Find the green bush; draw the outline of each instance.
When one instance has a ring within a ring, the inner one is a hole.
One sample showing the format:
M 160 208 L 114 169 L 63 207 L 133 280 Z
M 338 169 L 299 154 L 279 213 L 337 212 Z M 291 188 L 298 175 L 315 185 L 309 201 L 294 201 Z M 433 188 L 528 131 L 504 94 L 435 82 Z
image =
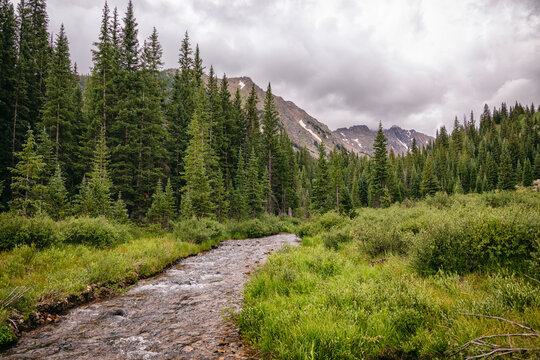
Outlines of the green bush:
M 516 207 L 508 207 L 497 212 L 493 210 L 489 212 L 478 211 L 467 218 L 465 216 L 448 218 L 441 217 L 428 228 L 421 232 L 417 238 L 413 252 L 412 265 L 420 274 L 432 274 L 441 269 L 462 274 L 476 270 L 503 266 L 522 270 L 526 269 L 526 263 L 531 261 L 537 247 L 540 234 L 540 225 L 537 214 L 521 210 Z
M 27 217 L 19 216 L 9 213 L 0 214 L 0 250 L 8 250 L 18 245 L 30 245 L 34 244 L 37 248 L 43 248 L 59 242 L 61 238 L 57 224 L 51 219 L 47 217 Z
M 329 249 L 337 250 L 340 246 L 340 245 L 348 242 L 352 240 L 351 234 L 351 230 L 347 227 L 338 230 L 328 231 L 330 232 L 325 232 L 320 235 L 323 241 L 324 246 Z
M 61 222 L 61 224 L 64 229 L 65 242 L 75 244 L 82 244 L 102 248 L 116 245 L 125 241 L 129 238 L 129 226 L 112 223 L 104 217 L 93 218 L 89 217 L 81 217 L 79 218 L 74 218 Z
M 265 216 L 265 217 L 238 222 L 234 222 L 229 224 L 228 229 L 229 234 L 234 238 L 255 238 L 277 234 L 281 231 L 282 225 L 280 219 L 276 217 L 269 216 Z
M 174 232 L 175 237 L 176 237 L 182 241 L 191 242 L 196 244 L 200 244 L 209 240 L 218 240 L 224 237 L 225 233 L 225 226 L 216 221 L 208 218 L 198 219 L 193 218 L 193 219 L 184 220 L 174 225 L 176 228 Z
M 319 216 L 314 217 L 312 220 L 299 226 L 297 231 L 297 235 L 301 237 L 306 236 L 313 236 L 323 232 L 328 231 L 335 227 L 339 227 L 351 221 L 350 220 L 337 214 L 336 212 L 331 211 Z

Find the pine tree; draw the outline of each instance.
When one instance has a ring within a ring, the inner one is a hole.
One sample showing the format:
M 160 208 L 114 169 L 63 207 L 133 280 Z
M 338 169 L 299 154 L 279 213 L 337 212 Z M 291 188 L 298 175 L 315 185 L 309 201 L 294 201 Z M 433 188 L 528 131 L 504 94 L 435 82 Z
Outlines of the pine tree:
M 36 143 L 32 130 L 28 128 L 26 140 L 21 151 L 16 153 L 16 158 L 19 159 L 15 167 L 10 169 L 12 174 L 12 179 L 11 188 L 13 195 L 13 199 L 12 204 L 13 208 L 21 212 L 23 216 L 32 215 L 41 212 L 42 206 L 42 200 L 44 188 L 40 181 L 45 164 L 41 155 L 37 154 L 36 149 Z
M 264 198 L 263 200 L 264 187 L 259 170 L 260 168 L 259 164 L 259 160 L 256 154 L 254 149 L 252 147 L 247 166 L 246 175 L 247 179 L 246 184 L 246 193 L 248 208 L 249 215 L 254 218 L 261 214 L 263 210 L 264 206 Z
M 533 176 L 531 164 L 528 158 L 527 157 L 524 163 L 522 175 L 522 185 L 527 187 L 532 185 L 534 179 Z
M 93 65 L 91 73 L 88 79 L 86 93 L 88 108 L 88 114 L 90 119 L 91 125 L 89 129 L 88 140 L 94 140 L 100 129 L 104 129 L 106 136 L 114 120 L 115 112 L 115 81 L 117 81 L 118 71 L 118 62 L 116 58 L 116 45 L 113 41 L 117 30 L 112 28 L 109 8 L 107 2 L 104 5 L 99 37 L 97 42 L 94 42 L 95 49 L 92 49 L 92 53 Z M 116 8 L 115 10 L 115 18 L 117 17 Z
M 175 74 L 173 81 L 172 87 L 166 107 L 166 119 L 168 127 L 168 139 L 167 143 L 168 157 L 168 166 L 170 170 L 170 177 L 174 189 L 182 189 L 185 185 L 183 177 L 181 175 L 184 171 L 184 159 L 189 140 L 188 128 L 194 112 L 194 102 L 196 90 L 202 88 L 202 80 L 193 79 L 193 61 L 191 58 L 192 51 L 190 46 L 188 33 L 186 32 L 180 48 L 179 63 L 180 69 Z M 201 68 L 201 72 L 200 76 L 202 76 L 202 63 L 199 57 L 198 63 Z M 179 197 L 176 195 L 176 203 L 179 204 Z
M 148 195 L 151 191 L 151 187 L 155 180 L 163 176 L 163 168 L 166 158 L 165 140 L 166 136 L 162 109 L 165 87 L 160 77 L 162 49 L 158 39 L 158 35 L 155 27 L 152 33 L 144 45 L 142 55 L 142 68 L 141 75 L 142 79 L 141 110 L 136 121 L 137 133 L 137 160 L 135 184 L 136 198 L 136 207 L 139 213 L 134 216 L 142 218 L 142 214 L 149 205 L 147 201 Z
M 88 175 L 88 179 L 84 179 L 78 196 L 76 200 L 76 213 L 93 216 L 103 216 L 110 217 L 113 206 L 111 195 L 111 191 L 112 183 L 109 177 L 109 172 L 108 168 L 109 162 L 109 152 L 106 144 L 105 135 L 105 130 L 102 129 L 97 140 L 92 161 L 92 169 Z
M 17 73 L 16 69 L 17 57 L 17 23 L 15 17 L 13 6 L 9 0 L 1 0 L 0 3 L 0 100 L 0 144 L 4 144 L 0 149 L 0 181 L 9 182 L 10 173 L 8 167 L 12 165 L 12 156 L 11 140 L 10 136 L 11 130 L 10 126 L 13 120 L 15 100 L 16 96 L 16 85 Z M 8 192 L 3 189 L 0 193 L 0 205 L 7 200 Z
M 246 101 L 245 108 L 245 126 L 246 142 L 249 148 L 259 148 L 261 140 L 259 113 L 257 109 L 257 105 L 258 99 L 255 88 L 255 85 L 253 84 L 249 95 Z
M 111 148 L 111 175 L 115 180 L 115 192 L 122 191 L 129 210 L 135 209 L 137 213 L 140 209 L 136 208 L 137 202 L 137 187 L 132 185 L 137 176 L 138 154 L 140 146 L 139 142 L 140 136 L 138 129 L 142 108 L 142 83 L 140 73 L 141 66 L 139 56 L 138 31 L 132 1 L 130 0 L 123 21 L 120 43 L 120 53 L 118 75 L 118 81 L 116 85 L 117 107 L 117 115 L 106 136 Z
M 379 128 L 374 143 L 374 149 L 372 179 L 371 183 L 372 189 L 372 194 L 371 203 L 373 207 L 378 207 L 382 205 L 382 197 L 384 194 L 384 189 L 388 189 L 389 175 L 389 166 L 387 160 L 387 153 L 386 144 L 387 140 L 384 134 L 381 123 L 379 123 Z
M 534 162 L 534 176 L 532 176 L 536 179 L 540 179 L 540 152 L 536 154 Z
M 498 185 L 497 187 L 501 190 L 514 190 L 514 173 L 512 167 L 510 155 L 510 150 L 509 152 L 507 141 L 503 141 L 503 148 L 499 168 L 498 181 Z
M 150 220 L 160 224 L 163 229 L 170 230 L 170 222 L 174 215 L 175 210 L 173 192 L 171 184 L 170 179 L 168 180 L 164 192 L 161 180 L 160 178 L 157 183 L 155 191 L 153 195 L 153 200 L 150 208 L 148 211 L 147 215 Z
M 422 175 L 421 189 L 421 193 L 425 196 L 426 195 L 434 195 L 440 188 L 438 181 L 434 174 L 433 167 L 433 161 L 428 158 L 424 167 Z
M 184 171 L 183 176 L 185 184 L 183 189 L 182 204 L 182 211 L 185 218 L 196 217 L 196 218 L 209 217 L 213 216 L 214 205 L 211 199 L 212 192 L 211 183 L 208 172 L 209 171 L 208 160 L 213 156 L 211 148 L 209 144 L 209 115 L 207 111 L 208 107 L 206 97 L 201 88 L 197 94 L 196 107 L 192 120 L 189 126 L 188 133 L 191 137 L 184 159 Z
M 47 73 L 50 55 L 49 36 L 47 30 L 48 19 L 45 0 L 21 0 L 18 6 L 19 25 L 17 46 L 19 51 L 16 66 L 15 98 L 11 131 L 12 139 L 11 143 L 13 155 L 19 149 L 24 138 L 24 129 L 29 126 L 34 128 L 40 119 L 40 114 L 45 96 L 45 80 Z
M 58 220 L 64 217 L 67 213 L 68 209 L 67 196 L 67 192 L 61 170 L 59 165 L 57 165 L 54 175 L 51 178 L 47 187 L 46 192 L 46 208 L 47 212 L 53 219 Z
M 279 120 L 279 116 L 275 106 L 270 83 L 268 83 L 264 105 L 263 122 L 262 120 L 263 132 L 262 141 L 265 166 L 268 172 L 268 184 L 267 205 L 268 213 L 273 214 L 275 209 L 280 207 L 275 195 L 277 183 L 274 181 L 277 176 L 276 167 L 277 163 L 276 159 L 278 155 L 278 138 L 280 125 Z
M 112 209 L 111 218 L 117 222 L 122 224 L 130 222 L 129 221 L 129 217 L 127 208 L 122 198 L 122 194 L 123 193 L 119 192 L 117 198 L 117 199 L 114 204 Z
M 72 102 L 75 85 L 75 79 L 72 71 L 70 59 L 68 41 L 64 31 L 64 26 L 62 25 L 56 39 L 47 77 L 45 81 L 46 83 L 46 95 L 44 101 L 44 106 L 42 112 L 42 125 L 54 141 L 56 162 L 65 168 L 70 167 L 71 163 L 70 158 L 73 156 L 74 110 Z
M 317 165 L 317 171 L 316 176 L 313 182 L 312 203 L 314 210 L 322 213 L 330 210 L 332 206 L 330 186 L 329 182 L 329 178 L 328 163 L 327 165 L 325 146 L 323 142 L 319 146 L 319 155 Z
M 236 218 L 239 219 L 243 219 L 247 218 L 249 209 L 248 208 L 247 185 L 247 181 L 246 170 L 242 150 L 240 150 L 238 155 L 238 159 L 236 172 L 235 185 L 234 192 L 231 204 L 230 204 Z M 254 176 L 251 173 L 250 176 Z

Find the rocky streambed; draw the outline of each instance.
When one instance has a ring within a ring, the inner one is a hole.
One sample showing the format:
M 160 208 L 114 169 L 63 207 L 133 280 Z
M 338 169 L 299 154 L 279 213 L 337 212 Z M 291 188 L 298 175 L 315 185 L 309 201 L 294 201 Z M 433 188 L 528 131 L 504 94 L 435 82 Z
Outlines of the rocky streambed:
M 58 322 L 44 326 L 24 335 L 15 346 L 0 354 L 0 358 L 13 359 L 247 359 L 256 358 L 256 354 L 241 342 L 237 327 L 224 320 L 224 309 L 238 312 L 242 303 L 242 288 L 250 272 L 272 252 L 297 242 L 296 236 L 291 234 L 281 234 L 257 239 L 233 240 L 224 241 L 218 248 L 183 260 L 165 272 L 153 278 L 143 280 L 122 295 L 103 301 L 83 306 L 72 310 Z

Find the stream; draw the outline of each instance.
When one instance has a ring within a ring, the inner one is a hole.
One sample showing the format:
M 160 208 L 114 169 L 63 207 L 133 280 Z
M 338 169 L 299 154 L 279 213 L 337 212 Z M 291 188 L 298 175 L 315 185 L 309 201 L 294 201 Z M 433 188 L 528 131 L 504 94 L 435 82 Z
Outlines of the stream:
M 249 359 L 256 358 L 256 354 L 241 342 L 236 326 L 224 319 L 224 308 L 238 313 L 242 304 L 242 288 L 249 274 L 259 263 L 264 262 L 268 254 L 285 246 L 295 244 L 298 240 L 294 234 L 281 234 L 257 239 L 233 240 L 224 241 L 216 249 L 182 260 L 158 276 L 140 281 L 123 294 L 112 298 L 73 309 L 58 322 L 49 324 L 23 335 L 15 346 L 0 354 L 0 358 L 13 359 Z

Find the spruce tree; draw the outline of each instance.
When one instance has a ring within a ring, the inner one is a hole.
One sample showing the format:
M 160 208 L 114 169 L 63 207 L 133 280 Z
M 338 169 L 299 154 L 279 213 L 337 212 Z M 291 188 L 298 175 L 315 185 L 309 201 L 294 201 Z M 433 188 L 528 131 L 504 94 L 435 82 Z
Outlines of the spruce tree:
M 437 178 L 435 176 L 433 168 L 433 161 L 428 158 L 424 167 L 422 175 L 421 190 L 422 195 L 426 196 L 427 195 L 433 196 L 440 188 Z
M 3 144 L 0 150 L 0 181 L 9 182 L 10 173 L 8 167 L 12 165 L 12 157 L 11 137 L 10 137 L 16 94 L 16 87 L 17 71 L 16 67 L 17 57 L 17 24 L 14 12 L 13 6 L 9 0 L 1 0 L 0 3 L 0 100 L 0 144 Z M 7 200 L 8 192 L 3 189 L 0 193 L 0 205 Z
M 279 142 L 278 138 L 280 125 L 279 120 L 279 115 L 275 107 L 274 100 L 271 90 L 270 82 L 267 89 L 264 105 L 263 119 L 262 123 L 263 129 L 262 141 L 264 158 L 263 159 L 268 175 L 267 211 L 272 215 L 279 205 L 275 195 L 277 182 L 276 184 L 277 172 L 276 170 Z
M 186 218 L 194 217 L 198 218 L 209 217 L 213 216 L 214 205 L 211 198 L 212 194 L 211 182 L 209 175 L 209 158 L 213 157 L 212 150 L 209 144 L 209 115 L 207 109 L 208 107 L 206 97 L 201 88 L 196 99 L 196 108 L 188 129 L 190 140 L 184 159 L 184 168 L 183 177 L 185 184 L 183 189 L 182 204 L 182 213 Z
M 67 197 L 67 192 L 61 170 L 59 165 L 57 165 L 54 175 L 51 177 L 46 189 L 46 208 L 47 212 L 53 219 L 58 220 L 62 218 L 67 215 L 68 208 Z
M 381 123 L 379 123 L 379 128 L 374 143 L 373 167 L 372 172 L 372 179 L 371 184 L 372 188 L 371 192 L 372 194 L 371 203 L 373 207 L 378 207 L 382 205 L 381 199 L 384 194 L 384 189 L 388 189 L 389 175 L 389 167 L 387 159 L 387 151 L 386 146 L 387 140 L 384 134 Z
M 522 185 L 526 187 L 531 186 L 534 180 L 533 175 L 531 164 L 528 158 L 526 158 L 524 163 L 522 175 Z
M 171 184 L 170 179 L 168 180 L 164 192 L 161 180 L 160 178 L 157 183 L 155 191 L 153 195 L 153 200 L 150 208 L 148 211 L 147 215 L 150 220 L 156 223 L 159 223 L 163 229 L 170 230 L 170 222 L 174 215 L 175 210 L 173 192 Z
M 83 215 L 110 217 L 113 206 L 111 195 L 111 191 L 112 183 L 110 179 L 108 167 L 109 163 L 109 152 L 106 144 L 105 131 L 103 128 L 97 140 L 92 161 L 91 170 L 88 175 L 88 179 L 84 179 L 79 193 L 76 200 L 76 213 Z
M 25 143 L 23 145 L 23 149 L 15 154 L 18 161 L 14 168 L 11 168 L 12 177 L 11 190 L 13 195 L 12 206 L 14 209 L 21 212 L 23 216 L 33 215 L 42 211 L 42 201 L 44 189 L 44 185 L 40 184 L 40 181 L 45 164 L 41 155 L 36 152 L 36 142 L 32 130 L 28 129 Z
M 72 163 L 71 159 L 74 152 L 74 110 L 72 102 L 74 89 L 76 85 L 71 66 L 69 51 L 68 41 L 64 31 L 64 26 L 62 25 L 56 39 L 47 77 L 46 80 L 46 93 L 42 115 L 41 126 L 45 128 L 53 141 L 55 146 L 55 156 L 56 162 L 65 168 L 71 167 Z
M 179 62 L 179 67 L 174 76 L 172 86 L 166 108 L 166 120 L 168 128 L 168 138 L 167 142 L 168 158 L 168 166 L 170 170 L 170 177 L 174 189 L 182 189 L 185 185 L 184 180 L 181 174 L 184 172 L 184 160 L 185 154 L 190 138 L 188 131 L 189 124 L 193 116 L 195 95 L 198 89 L 202 88 L 202 80 L 197 82 L 193 77 L 193 61 L 191 57 L 192 52 L 189 39 L 187 31 L 180 47 Z M 179 204 L 179 197 L 176 195 L 176 203 Z M 202 68 L 202 63 L 199 57 L 198 63 Z
M 540 179 L 540 152 L 536 154 L 534 161 L 534 176 L 532 176 L 536 179 Z
M 323 213 L 330 210 L 332 206 L 331 190 L 329 180 L 328 164 L 326 158 L 325 146 L 323 142 L 319 146 L 319 155 L 317 163 L 317 169 L 316 176 L 313 182 L 312 202 L 313 210 Z
M 262 213 L 264 206 L 264 201 L 263 197 L 264 189 L 263 181 L 261 178 L 259 160 L 253 148 L 252 147 L 247 166 L 246 175 L 247 179 L 246 184 L 246 195 L 249 215 L 254 218 Z
M 240 150 L 238 155 L 238 159 L 236 172 L 234 193 L 232 199 L 231 208 L 234 214 L 237 219 L 244 219 L 248 216 L 248 212 L 247 181 L 246 170 L 242 150 Z M 254 176 L 251 173 L 250 176 Z
M 498 189 L 503 190 L 513 190 L 515 185 L 514 180 L 514 172 L 512 167 L 510 153 L 506 140 L 503 142 L 503 146 L 499 168 L 498 181 L 498 186 L 497 184 Z
M 142 80 L 141 109 L 136 122 L 137 132 L 137 154 L 135 186 L 136 195 L 136 207 L 139 213 L 134 215 L 139 218 L 149 205 L 147 201 L 147 194 L 151 192 L 151 188 L 157 179 L 163 176 L 163 165 L 166 159 L 166 150 L 165 145 L 166 135 L 162 110 L 165 87 L 160 77 L 162 50 L 155 27 L 152 33 L 144 45 L 142 53 L 142 69 L 141 74 Z
M 255 88 L 255 85 L 253 84 L 249 95 L 246 101 L 245 106 L 245 126 L 246 142 L 249 148 L 256 148 L 260 147 L 261 139 L 259 113 L 257 107 L 258 99 Z
M 114 204 L 112 209 L 111 216 L 112 219 L 119 223 L 128 223 L 129 221 L 129 217 L 127 208 L 122 198 L 122 194 L 123 193 L 119 192 L 117 198 L 117 199 Z

